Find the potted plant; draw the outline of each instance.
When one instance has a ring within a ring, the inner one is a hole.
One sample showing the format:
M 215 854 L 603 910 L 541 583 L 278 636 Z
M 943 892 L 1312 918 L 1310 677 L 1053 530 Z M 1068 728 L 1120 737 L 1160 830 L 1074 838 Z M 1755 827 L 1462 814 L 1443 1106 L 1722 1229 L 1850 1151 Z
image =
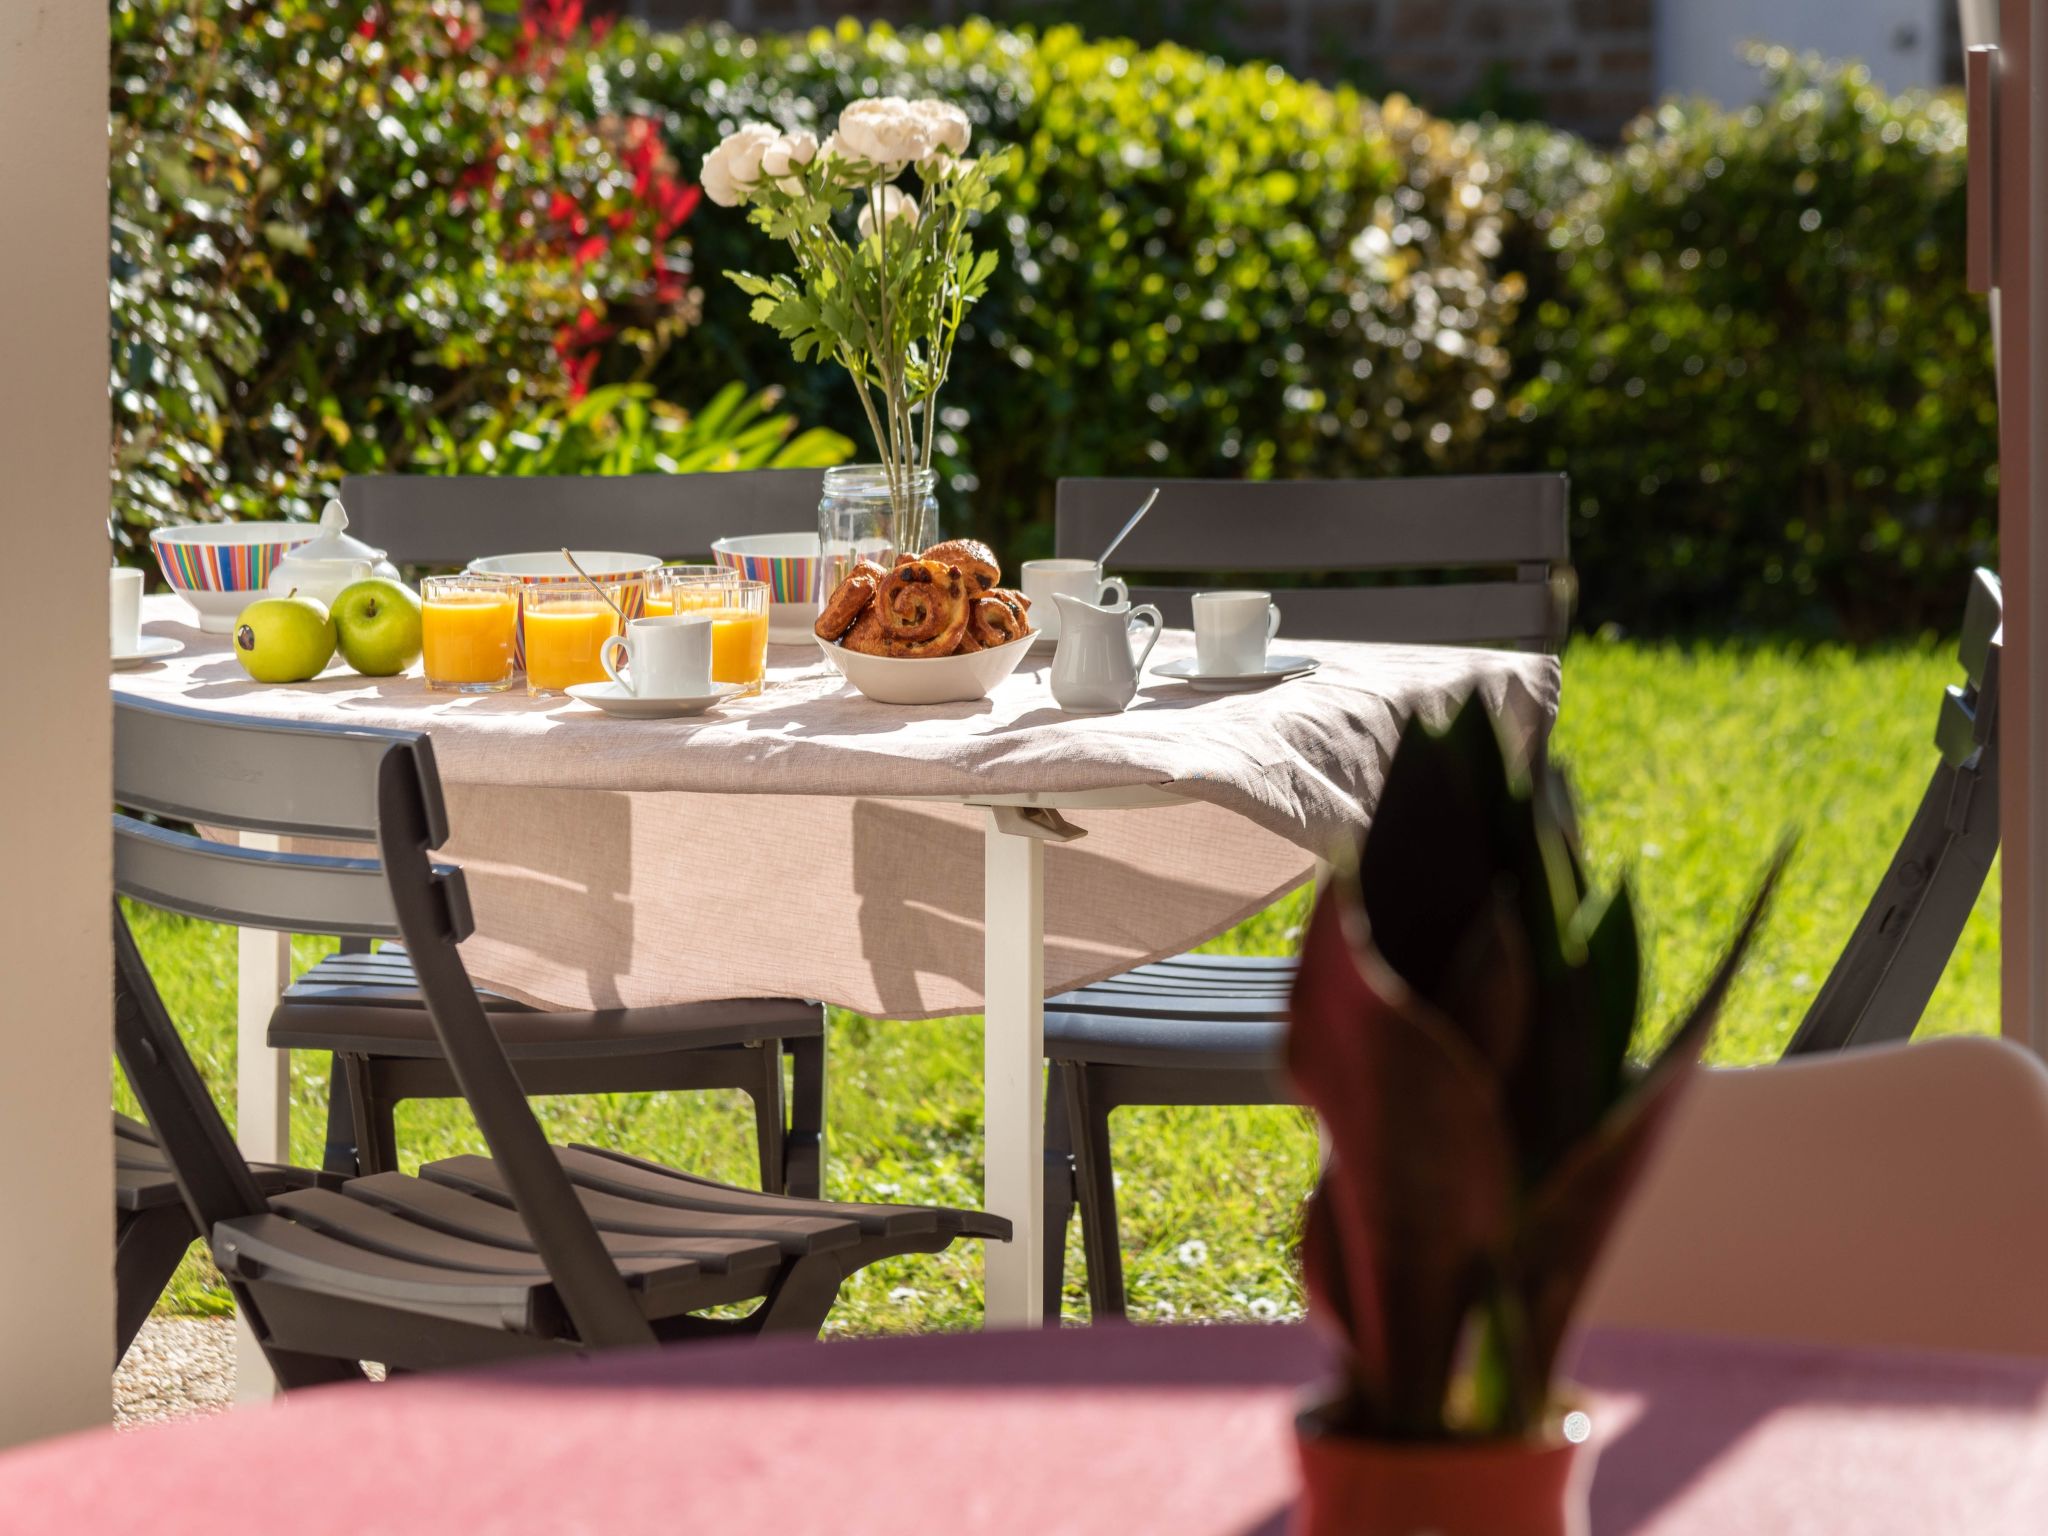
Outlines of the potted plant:
M 970 222 L 998 205 L 992 179 L 1004 163 L 1001 153 L 969 159 L 970 124 L 963 110 L 946 102 L 889 97 L 851 103 L 828 139 L 758 123 L 742 125 L 707 156 L 700 176 L 706 195 L 723 206 L 747 206 L 751 222 L 790 247 L 796 270 L 768 277 L 741 271 L 728 274 L 753 300 L 751 315 L 788 340 L 798 361 L 834 361 L 849 372 L 881 459 L 878 474 L 870 471 L 873 493 L 887 501 L 897 548 L 916 549 L 928 543 L 935 511 L 932 464 L 938 393 L 947 378 L 960 325 L 996 267 L 995 252 L 975 250 Z
M 1304 1491 L 1296 1526 L 1306 1536 L 1572 1536 L 1583 1531 L 1590 1466 L 1582 1415 L 1570 1426 L 1556 1364 L 1575 1302 L 1716 1017 L 1787 855 L 1782 848 L 1702 994 L 1646 1067 L 1631 1064 L 1642 974 L 1629 893 L 1591 889 L 1562 782 L 1547 770 L 1516 782 L 1486 708 L 1470 700 L 1441 734 L 1410 722 L 1355 867 L 1333 878 L 1311 917 L 1293 997 L 1286 1068 L 1326 1128 L 1328 1160 L 1306 1214 L 1302 1258 L 1313 1314 L 1339 1335 L 1342 1381 L 1298 1420 Z

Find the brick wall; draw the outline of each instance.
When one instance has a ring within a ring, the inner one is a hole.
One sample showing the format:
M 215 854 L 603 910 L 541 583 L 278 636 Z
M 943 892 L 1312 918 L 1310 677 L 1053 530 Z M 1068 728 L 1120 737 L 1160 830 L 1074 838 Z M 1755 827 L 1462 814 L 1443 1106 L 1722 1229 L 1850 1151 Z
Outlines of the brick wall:
M 1607 140 L 1654 97 L 1653 0 L 1238 0 L 1229 29 L 1248 53 L 1275 59 L 1299 75 L 1354 78 L 1377 88 L 1406 90 L 1440 108 L 1468 98 L 1491 81 L 1536 104 L 1547 121 Z M 660 23 L 722 18 L 746 29 L 789 30 L 824 23 L 845 15 L 905 22 L 948 22 L 978 9 L 962 0 L 614 0 L 609 8 Z M 1070 11 L 1086 25 L 1088 7 L 1076 4 Z M 1109 4 L 1101 13 L 1114 18 L 1120 8 Z

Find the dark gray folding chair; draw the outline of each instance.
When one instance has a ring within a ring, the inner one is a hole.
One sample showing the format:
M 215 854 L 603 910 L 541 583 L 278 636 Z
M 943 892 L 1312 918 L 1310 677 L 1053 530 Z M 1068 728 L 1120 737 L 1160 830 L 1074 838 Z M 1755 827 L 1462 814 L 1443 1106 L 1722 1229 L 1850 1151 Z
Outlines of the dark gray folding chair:
M 132 900 L 209 920 L 287 931 L 405 939 L 433 1032 L 492 1153 L 427 1164 L 417 1178 L 390 1172 L 270 1194 L 240 1155 L 166 1011 L 116 902 L 115 1045 L 183 1199 L 284 1387 L 360 1377 L 363 1359 L 410 1371 L 532 1354 L 760 1331 L 817 1332 L 845 1276 L 887 1255 L 941 1251 L 961 1236 L 1008 1239 L 1009 1224 L 978 1212 L 814 1201 L 739 1189 L 593 1147 L 549 1147 L 457 950 L 471 925 L 462 873 L 429 860 L 449 834 L 429 740 L 413 733 L 257 722 L 125 699 L 116 701 L 116 803 L 203 824 L 375 842 L 378 859 L 249 851 L 115 813 L 116 891 Z M 738 1320 L 700 1314 L 752 1301 L 759 1304 Z
M 1244 482 L 1132 479 L 1061 480 L 1057 490 L 1056 553 L 1086 559 L 1098 556 L 1154 483 L 1163 487 L 1159 504 L 1118 550 L 1115 565 L 1133 579 L 1131 600 L 1156 603 L 1172 626 L 1189 624 L 1191 586 L 1155 584 L 1192 573 L 1203 585 L 1254 585 L 1274 589 L 1290 637 L 1560 650 L 1566 637 L 1573 577 L 1568 561 L 1568 481 L 1560 474 L 1399 480 Z M 1123 1317 L 1125 1298 L 1110 1154 L 1109 1115 L 1123 1106 L 1280 1104 L 1289 1100 L 1276 1068 L 1293 960 L 1189 954 L 1162 961 L 1047 1001 L 1044 1036 L 1052 1073 L 1047 1096 L 1045 1191 L 1047 1324 L 1058 1326 L 1067 1225 L 1079 1203 L 1093 1316 Z
M 1911 1038 L 1955 948 L 1999 849 L 1999 735 L 1998 682 L 2002 649 L 2002 587 L 1996 574 L 1979 568 L 1972 579 L 1957 656 L 1966 678 L 1945 690 L 1934 734 L 1940 760 L 1898 850 L 1838 961 L 1787 1046 L 1787 1056 Z
M 514 477 L 383 475 L 346 477 L 341 492 L 354 532 L 404 566 L 456 566 L 474 557 L 557 547 L 571 528 L 577 545 L 670 557 L 705 556 L 716 537 L 815 528 L 822 470 L 764 470 L 682 475 Z M 802 1000 L 735 1000 L 684 1006 L 555 1014 L 485 993 L 497 1030 L 530 1095 L 739 1088 L 752 1099 L 763 1189 L 816 1196 L 823 1193 L 825 1067 L 823 1010 Z M 329 1168 L 368 1173 L 396 1167 L 395 1107 L 406 1099 L 454 1096 L 457 1084 L 425 1016 L 410 961 L 397 945 L 371 955 L 365 943 L 345 938 L 341 952 L 319 963 L 288 988 L 270 1024 L 269 1043 L 281 1049 L 331 1051 L 346 1091 L 330 1099 Z M 785 1048 L 794 1062 L 787 1108 L 781 1068 Z

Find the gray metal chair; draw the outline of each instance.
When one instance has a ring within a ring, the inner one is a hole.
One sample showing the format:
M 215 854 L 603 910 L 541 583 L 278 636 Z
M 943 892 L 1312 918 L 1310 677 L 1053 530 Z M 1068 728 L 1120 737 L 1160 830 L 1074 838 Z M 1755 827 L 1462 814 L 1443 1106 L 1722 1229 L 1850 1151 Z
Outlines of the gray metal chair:
M 1157 603 L 1169 624 L 1188 625 L 1192 586 L 1159 583 L 1191 574 L 1204 585 L 1253 585 L 1274 589 L 1288 637 L 1560 650 L 1567 635 L 1573 576 L 1568 560 L 1568 481 L 1560 474 L 1399 480 L 1243 482 L 1134 479 L 1061 480 L 1057 490 L 1056 554 L 1085 559 L 1098 555 L 1154 483 L 1163 487 L 1159 504 L 1119 548 L 1115 566 L 1132 580 L 1131 600 Z M 1290 1102 L 1276 1065 L 1294 967 L 1292 959 L 1188 954 L 1047 1000 L 1044 1037 L 1051 1068 L 1047 1098 L 1045 1187 L 1047 1325 L 1058 1326 L 1068 1221 L 1079 1204 L 1093 1316 L 1122 1317 L 1126 1304 L 1110 1154 L 1109 1115 L 1120 1106 L 1266 1105 Z
M 1980 568 L 1972 577 L 1958 650 L 1965 680 L 1944 690 L 1934 738 L 1940 759 L 1898 850 L 1839 959 L 1785 1050 L 1788 1057 L 1911 1038 L 1951 956 L 1997 853 L 1999 841 L 1999 734 L 1998 684 L 2002 649 L 2002 587 L 1996 574 Z
M 673 557 L 705 556 L 716 537 L 815 528 L 822 470 L 761 470 L 684 475 L 513 477 L 382 475 L 347 477 L 341 491 L 355 533 L 406 567 L 456 566 L 474 557 L 557 547 L 570 529 L 577 545 Z M 543 1012 L 486 992 L 494 1024 L 530 1095 L 738 1088 L 752 1099 L 763 1188 L 817 1197 L 823 1190 L 825 1067 L 823 1009 L 811 1001 L 754 999 L 581 1013 Z M 280 1049 L 330 1051 L 346 1091 L 331 1098 L 328 1167 L 351 1172 L 381 1172 L 396 1167 L 395 1105 L 407 1099 L 455 1096 L 458 1086 L 425 1015 L 410 961 L 400 946 L 369 954 L 367 944 L 345 939 L 341 953 L 322 961 L 288 988 L 270 1024 L 269 1042 Z M 785 1049 L 794 1063 L 786 1107 L 781 1067 Z
M 767 1331 L 816 1333 L 846 1276 L 885 1256 L 943 1250 L 960 1236 L 1007 1239 L 1008 1223 L 977 1212 L 809 1201 L 726 1186 L 598 1148 L 548 1146 L 458 952 L 471 924 L 462 872 L 430 862 L 449 832 L 429 740 L 413 733 L 238 720 L 173 706 L 116 700 L 116 803 L 178 821 L 376 843 L 376 859 L 245 850 L 115 813 L 115 885 L 119 895 L 193 917 L 283 931 L 404 939 L 436 1038 L 492 1154 L 430 1163 L 416 1179 L 393 1172 L 270 1193 L 239 1154 L 161 999 L 115 902 L 115 1047 L 169 1165 L 189 1220 L 201 1232 L 284 1387 L 358 1378 L 364 1359 L 411 1371 L 545 1353 Z M 742 1318 L 704 1313 L 756 1301 Z

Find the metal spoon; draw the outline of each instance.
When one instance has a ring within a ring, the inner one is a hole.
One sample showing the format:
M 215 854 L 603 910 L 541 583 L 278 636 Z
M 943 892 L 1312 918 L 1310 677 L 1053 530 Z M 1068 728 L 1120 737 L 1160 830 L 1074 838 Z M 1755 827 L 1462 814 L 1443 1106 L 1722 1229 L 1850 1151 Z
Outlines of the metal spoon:
M 1116 535 L 1101 555 L 1098 563 L 1105 566 L 1113 553 L 1149 511 L 1160 495 L 1160 488 L 1156 487 Z
M 627 617 L 620 606 L 603 586 L 590 577 L 577 561 L 568 548 L 562 548 L 561 553 L 579 577 L 595 591 L 619 617 L 622 627 L 627 623 Z

